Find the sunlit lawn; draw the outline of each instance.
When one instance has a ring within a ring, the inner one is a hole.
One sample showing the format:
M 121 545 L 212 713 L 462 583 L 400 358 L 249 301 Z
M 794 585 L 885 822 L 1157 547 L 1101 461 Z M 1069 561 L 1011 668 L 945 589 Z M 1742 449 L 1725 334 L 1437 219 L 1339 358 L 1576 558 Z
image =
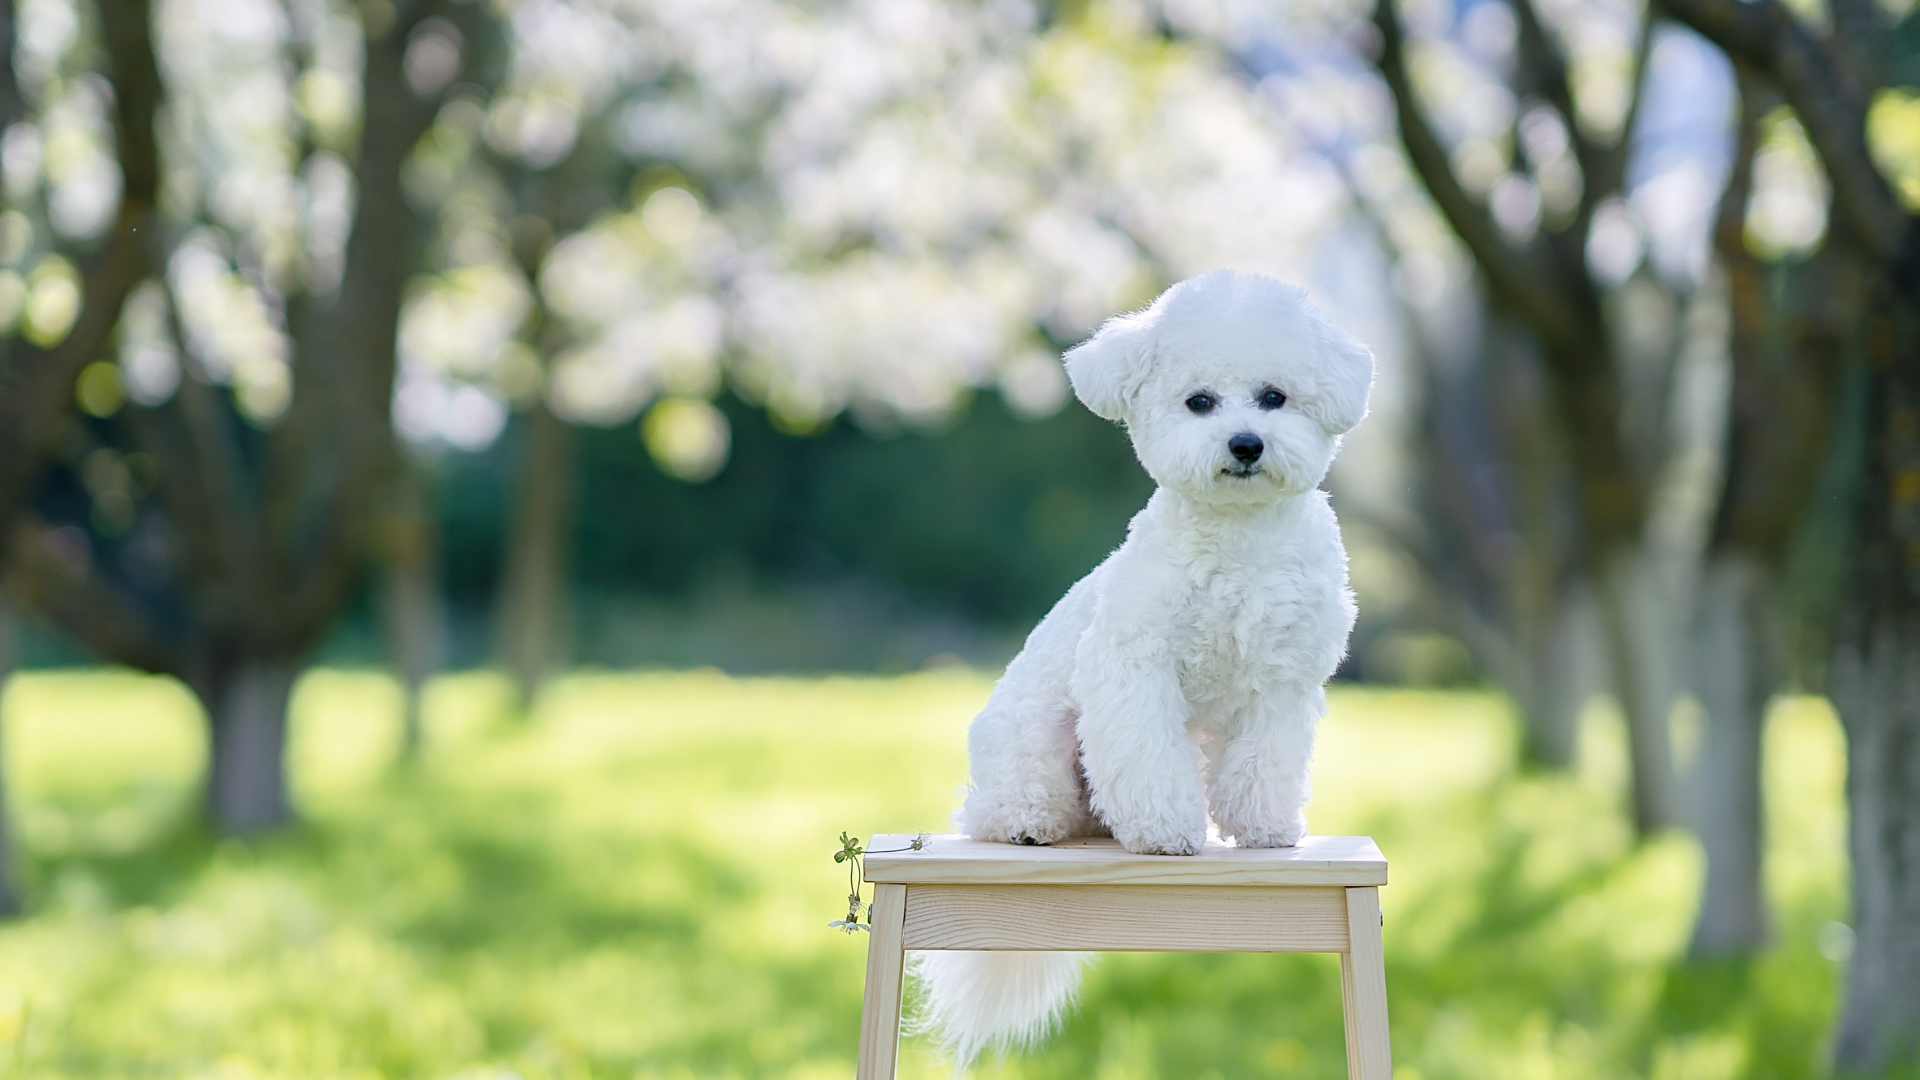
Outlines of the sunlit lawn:
M 889 679 L 732 680 L 717 674 L 577 675 L 557 685 L 526 723 L 509 716 L 501 684 L 485 674 L 445 678 L 430 688 L 424 759 L 397 770 L 397 692 L 380 675 L 320 672 L 300 684 L 292 762 L 304 826 L 259 842 L 213 841 L 191 824 L 202 743 L 194 705 L 175 685 L 113 674 L 32 674 L 15 678 L 4 697 L 5 765 L 32 913 L 0 932 L 0 1077 L 850 1077 L 865 943 L 825 927 L 840 912 L 845 881 L 829 858 L 838 832 L 939 830 L 964 775 L 964 726 L 990 686 L 984 676 L 946 672 Z M 1656 1077 L 1662 1080 L 1818 1076 L 1838 971 L 1814 943 L 1844 908 L 1840 736 L 1822 704 L 1798 699 L 1776 711 L 1768 743 L 1772 891 L 1780 944 L 1746 969 L 1679 967 L 1701 866 L 1696 848 L 1679 837 L 1635 847 L 1618 811 L 1622 756 L 1610 717 L 1589 716 L 1579 776 L 1516 776 L 1509 721 L 1495 697 L 1349 690 L 1335 693 L 1317 770 L 1316 831 L 1372 833 L 1393 862 L 1383 897 L 1397 1080 Z M 982 1071 L 1000 1077 L 1344 1077 L 1336 968 L 1329 957 L 1116 955 L 1094 969 L 1078 1016 L 1045 1052 Z M 946 1068 L 910 1039 L 902 1074 L 944 1076 Z

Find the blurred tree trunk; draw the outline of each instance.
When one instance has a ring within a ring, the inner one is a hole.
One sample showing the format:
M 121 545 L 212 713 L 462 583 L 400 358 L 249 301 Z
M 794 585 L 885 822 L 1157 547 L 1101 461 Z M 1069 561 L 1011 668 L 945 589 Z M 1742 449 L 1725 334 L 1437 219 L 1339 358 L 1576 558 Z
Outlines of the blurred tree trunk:
M 522 709 L 530 707 L 543 683 L 564 663 L 569 641 L 568 561 L 574 506 L 575 432 L 539 400 L 527 410 L 522 465 L 508 525 L 508 547 L 496 625 L 498 657 L 514 680 Z
M 1764 830 L 1762 751 L 1766 711 L 1790 669 L 1786 640 L 1788 562 L 1798 527 L 1807 518 L 1822 464 L 1829 460 L 1843 362 L 1866 296 L 1857 253 L 1840 237 L 1798 265 L 1770 274 L 1746 249 L 1744 231 L 1760 117 L 1778 105 L 1778 96 L 1742 67 L 1736 67 L 1741 103 L 1736 155 L 1715 223 L 1714 244 L 1726 276 L 1731 320 L 1729 344 L 1732 372 L 1723 456 L 1724 478 L 1695 609 L 1692 685 L 1708 722 L 1692 785 L 1690 815 L 1707 857 L 1707 874 L 1689 953 L 1697 958 L 1753 952 L 1765 945 L 1768 931 L 1763 874 Z
M 1442 216 L 1472 255 L 1494 305 L 1529 331 L 1537 343 L 1548 405 L 1561 433 L 1578 508 L 1580 570 L 1597 597 L 1613 685 L 1627 718 L 1633 768 L 1631 800 L 1635 827 L 1644 834 L 1680 823 L 1668 730 L 1673 684 L 1669 665 L 1679 629 L 1661 612 L 1672 605 L 1660 557 L 1644 537 L 1662 450 L 1629 443 L 1624 432 L 1637 401 L 1619 373 L 1618 342 L 1603 312 L 1602 290 L 1586 262 L 1588 232 L 1600 202 L 1623 192 L 1626 158 L 1642 94 L 1652 24 L 1644 24 L 1632 78 L 1633 94 L 1618 138 L 1604 145 L 1586 134 L 1575 109 L 1568 64 L 1530 0 L 1516 0 L 1517 44 L 1512 80 L 1516 98 L 1533 94 L 1559 114 L 1584 181 L 1576 208 L 1525 237 L 1508 234 L 1454 172 L 1448 149 L 1429 123 L 1408 68 L 1405 36 L 1392 0 L 1376 0 L 1373 22 L 1380 35 L 1376 65 L 1390 92 L 1407 158 Z
M 1868 107 L 1886 78 L 1887 50 L 1896 38 L 1892 16 L 1881 6 L 1856 0 L 1832 3 L 1825 35 L 1819 37 L 1777 0 L 1663 0 L 1664 9 L 1722 47 L 1736 63 L 1773 85 L 1793 109 L 1831 182 L 1832 257 L 1877 283 L 1869 302 L 1846 310 L 1865 331 L 1867 390 L 1861 478 L 1852 513 L 1847 581 L 1835 625 L 1829 689 L 1848 737 L 1849 843 L 1857 939 L 1834 1049 L 1835 1071 L 1880 1072 L 1920 1065 L 1920 898 L 1920 223 L 1900 202 L 1867 148 Z
M 1514 674 L 1505 682 L 1523 714 L 1522 760 L 1546 768 L 1565 768 L 1573 764 L 1579 711 L 1586 699 L 1575 673 L 1585 659 L 1581 650 L 1600 643 L 1582 633 L 1592 592 L 1580 582 L 1578 539 L 1566 528 L 1568 463 L 1551 430 L 1552 404 L 1545 398 L 1539 352 L 1526 326 L 1499 310 L 1486 313 L 1489 340 L 1480 350 L 1490 359 L 1477 395 L 1488 399 L 1494 426 L 1505 435 L 1503 446 L 1482 464 L 1480 473 L 1509 473 L 1512 488 L 1508 522 L 1489 521 L 1485 514 L 1454 512 L 1455 528 L 1483 533 L 1471 546 L 1504 600 Z M 1465 476 L 1452 479 L 1447 486 L 1462 490 L 1469 485 Z
M 1871 412 L 1847 594 L 1838 621 L 1830 690 L 1847 735 L 1849 831 L 1856 947 L 1847 976 L 1846 1002 L 1835 1047 L 1836 1068 L 1866 1071 L 1920 1064 L 1920 885 L 1920 238 L 1910 226 L 1900 259 L 1885 281 L 1867 330 Z
M 507 542 L 494 611 L 493 642 L 495 662 L 511 677 L 521 713 L 530 710 L 544 684 L 565 667 L 571 652 L 570 559 L 577 503 L 577 432 L 553 411 L 544 392 L 534 392 L 521 408 L 518 419 L 519 470 L 503 531 Z M 631 165 L 609 149 L 604 137 L 583 135 L 565 159 L 553 166 L 536 170 L 519 158 L 500 158 L 495 164 L 511 190 L 517 215 L 512 230 L 512 255 L 536 301 L 521 331 L 527 346 L 549 363 L 568 340 L 542 298 L 539 275 L 557 236 L 584 228 L 606 207 L 581 193 L 604 190 L 608 175 L 618 177 L 616 189 L 636 182 Z
M 1607 650 L 1610 682 L 1626 720 L 1631 768 L 1631 804 L 1635 828 L 1644 835 L 1676 824 L 1682 820 L 1671 749 L 1670 715 L 1675 696 L 1671 654 L 1678 641 L 1671 618 L 1676 596 L 1667 585 L 1668 572 L 1657 553 L 1624 547 L 1607 556 L 1599 567 L 1595 588 Z
M 1490 350 L 1501 358 L 1491 374 L 1497 412 L 1511 437 L 1509 459 L 1516 474 L 1515 523 L 1525 554 L 1507 574 L 1517 637 L 1525 666 L 1523 757 L 1534 764 L 1551 768 L 1567 768 L 1574 762 L 1578 716 L 1592 687 L 1578 678 L 1591 650 L 1604 646 L 1591 632 L 1592 591 L 1579 575 L 1580 544 L 1567 525 L 1570 516 L 1566 488 L 1571 468 L 1552 430 L 1553 408 L 1547 396 L 1537 344 L 1525 327 L 1507 315 L 1498 320 L 1505 346 Z
M 1557 592 L 1533 618 L 1515 627 L 1514 662 L 1522 670 L 1499 680 L 1520 709 L 1522 743 L 1520 750 L 1522 760 L 1532 766 L 1550 769 L 1570 768 L 1576 757 L 1579 715 L 1594 686 L 1587 674 L 1588 654 L 1599 647 L 1587 625 L 1590 621 L 1585 588 L 1567 587 Z
M 8 802 L 9 786 L 6 771 L 6 733 L 4 724 L 0 723 L 0 917 L 18 914 L 22 907 L 17 887 L 14 863 L 13 834 Z M 17 622 L 5 598 L 0 595 L 0 706 L 3 706 L 7 685 L 18 661 L 17 646 Z M 0 707 L 0 722 L 5 716 L 4 708 Z
M 403 690 L 402 758 L 411 759 L 417 755 L 422 740 L 421 699 L 425 682 L 445 662 L 445 614 L 439 589 L 438 536 L 436 523 L 428 505 L 420 467 L 403 457 L 396 469 L 395 489 L 387 523 L 381 585 L 381 604 L 390 658 Z
M 1477 320 L 1451 310 L 1437 326 L 1410 303 L 1403 311 L 1417 360 L 1420 399 L 1414 460 L 1420 473 L 1412 520 L 1351 505 L 1342 513 L 1393 543 L 1418 569 L 1434 618 L 1465 646 L 1477 668 L 1505 690 L 1521 715 L 1521 760 L 1534 767 L 1565 768 L 1574 760 L 1577 715 L 1594 685 L 1585 672 L 1586 653 L 1595 646 L 1585 615 L 1591 606 L 1575 572 L 1577 539 L 1568 525 L 1566 462 L 1550 432 L 1549 407 L 1542 399 L 1538 356 L 1527 330 L 1475 295 Z M 1383 249 L 1400 259 L 1392 233 L 1355 183 L 1350 184 Z
M 1535 703 L 1529 711 L 1526 735 L 1531 761 L 1552 768 L 1568 768 L 1574 764 L 1577 751 L 1580 717 L 1589 698 L 1596 692 L 1595 660 L 1601 653 L 1590 590 L 1578 584 L 1563 589 L 1535 646 Z
M 296 658 L 238 649 L 214 663 L 194 687 L 208 715 L 211 733 L 207 794 L 209 817 L 228 833 L 249 833 L 279 825 L 291 816 L 286 779 L 288 708 L 292 686 L 303 664 Z
M 1920 935 L 1913 931 L 1920 923 L 1920 607 L 1910 586 L 1893 597 L 1858 597 L 1842 626 L 1843 635 L 1831 679 L 1831 691 L 1847 732 L 1849 749 L 1847 789 L 1856 947 L 1846 978 L 1845 1003 L 1834 1054 L 1839 1067 L 1865 1071 L 1910 1063 L 1920 1056 Z M 1866 573 L 1857 584 L 1865 588 L 1876 575 Z
M 1690 779 L 1690 819 L 1705 854 L 1706 872 L 1688 955 L 1697 959 L 1748 953 L 1764 945 L 1769 930 L 1764 885 L 1763 733 L 1766 709 L 1780 682 L 1783 661 L 1772 622 L 1777 608 L 1775 567 L 1783 544 L 1765 551 L 1752 531 L 1738 528 L 1739 516 L 1757 500 L 1756 482 L 1766 466 L 1768 386 L 1760 369 L 1768 315 L 1761 269 L 1746 249 L 1744 230 L 1763 102 L 1760 88 L 1747 72 L 1738 72 L 1740 107 L 1734 160 L 1719 203 L 1712 240 L 1727 282 L 1731 326 L 1728 345 L 1733 371 L 1724 443 L 1722 492 L 1695 601 L 1691 663 L 1693 691 L 1706 716 L 1706 730 Z
M 1838 1068 L 1881 1069 L 1920 1062 L 1920 919 L 1920 298 L 1913 295 L 1920 256 L 1910 237 L 1905 273 L 1893 279 L 1900 292 L 1882 298 L 1883 311 L 1869 331 L 1873 410 L 1848 595 L 1838 624 L 1830 690 L 1849 739 L 1849 838 L 1857 945 L 1847 977 L 1846 1002 L 1835 1051 Z
M 1706 857 L 1706 876 L 1688 953 L 1696 958 L 1747 953 L 1765 945 L 1768 929 L 1763 876 L 1764 819 L 1761 781 L 1763 717 L 1779 682 L 1780 662 L 1769 625 L 1777 603 L 1774 580 L 1765 567 L 1740 551 L 1715 551 L 1706 564 L 1697 597 L 1692 661 L 1694 691 L 1707 716 L 1706 732 L 1690 780 L 1691 818 Z

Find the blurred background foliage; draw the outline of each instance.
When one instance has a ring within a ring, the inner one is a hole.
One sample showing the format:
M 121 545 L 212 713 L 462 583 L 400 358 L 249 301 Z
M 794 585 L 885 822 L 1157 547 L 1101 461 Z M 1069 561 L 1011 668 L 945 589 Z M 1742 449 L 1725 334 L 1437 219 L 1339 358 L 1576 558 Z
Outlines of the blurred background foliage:
M 0 1066 L 22 1074 L 789 1075 L 844 1070 L 856 964 L 796 906 L 815 834 L 937 824 L 961 775 L 959 726 L 1036 618 L 1115 544 L 1150 489 L 1121 432 L 1071 402 L 1058 353 L 1175 279 L 1223 265 L 1293 279 L 1377 352 L 1373 406 L 1331 475 L 1362 615 L 1329 730 L 1316 828 L 1375 832 L 1394 859 L 1396 1050 L 1413 1076 L 1803 1076 L 1920 1068 L 1920 475 L 1920 18 L 1904 0 L 0 0 L 0 678 L 5 681 L 0 911 Z M 1018 1075 L 1338 1072 L 1323 968 L 1305 960 L 1153 958 L 1103 968 L 1083 1021 Z M 1280 1035 L 1265 1018 L 1276 1000 L 1316 1023 Z
M 575 534 L 572 563 L 583 593 L 577 659 L 597 663 L 717 664 L 730 671 L 915 668 L 941 653 L 977 664 L 999 663 L 1060 594 L 1114 547 L 1151 489 L 1121 431 L 1077 408 L 1037 421 L 1025 420 L 990 392 L 977 397 L 946 431 L 877 437 L 844 423 L 813 437 L 780 433 L 760 413 L 722 398 L 733 439 L 729 467 L 706 484 L 680 484 L 634 452 L 629 429 L 589 433 L 581 442 L 583 513 Z M 485 612 L 502 557 L 497 530 L 475 527 L 447 543 L 448 599 L 476 614 Z M 502 486 L 455 483 L 443 488 L 446 521 L 470 514 L 476 525 L 503 519 Z M 658 606 L 712 619 L 704 636 L 677 626 L 645 642 L 629 639 L 618 625 L 623 616 L 647 624 L 635 593 Z M 756 629 L 752 602 L 791 605 L 808 628 Z M 462 468 L 501 467 L 481 456 Z M 852 604 L 843 614 L 813 605 Z

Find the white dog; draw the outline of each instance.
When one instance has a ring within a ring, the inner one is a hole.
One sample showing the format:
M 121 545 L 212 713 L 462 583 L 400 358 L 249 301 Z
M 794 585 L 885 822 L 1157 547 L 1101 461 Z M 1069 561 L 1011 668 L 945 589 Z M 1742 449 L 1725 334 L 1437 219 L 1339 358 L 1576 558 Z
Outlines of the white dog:
M 1316 724 L 1326 708 L 1323 687 L 1344 654 L 1355 613 L 1338 526 L 1321 484 L 1345 434 L 1363 418 L 1374 369 L 1369 350 L 1311 309 L 1301 290 L 1262 277 L 1221 271 L 1175 284 L 1143 311 L 1112 319 L 1064 358 L 1075 394 L 1094 414 L 1125 424 L 1139 460 L 1159 486 L 1115 553 L 1069 591 L 1032 633 L 969 730 L 972 784 L 956 823 L 975 839 L 1039 845 L 1078 835 L 1110 834 L 1130 852 L 1193 856 L 1207 841 L 1210 817 L 1220 836 L 1244 847 L 1291 847 L 1307 834 L 1308 774 Z M 916 964 L 925 992 L 923 1020 L 964 1065 L 985 1049 L 1033 1041 L 1045 1033 L 1072 996 L 1083 958 L 1068 953 L 923 953 Z

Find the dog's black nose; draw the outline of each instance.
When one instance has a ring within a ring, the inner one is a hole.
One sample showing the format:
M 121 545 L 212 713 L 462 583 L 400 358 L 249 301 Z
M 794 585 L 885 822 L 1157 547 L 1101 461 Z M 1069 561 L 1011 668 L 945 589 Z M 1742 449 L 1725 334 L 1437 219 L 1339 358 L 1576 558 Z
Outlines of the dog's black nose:
M 1261 439 L 1255 435 L 1245 432 L 1232 436 L 1228 442 L 1228 447 L 1233 456 L 1242 464 L 1250 465 L 1257 461 L 1263 453 L 1264 445 Z

